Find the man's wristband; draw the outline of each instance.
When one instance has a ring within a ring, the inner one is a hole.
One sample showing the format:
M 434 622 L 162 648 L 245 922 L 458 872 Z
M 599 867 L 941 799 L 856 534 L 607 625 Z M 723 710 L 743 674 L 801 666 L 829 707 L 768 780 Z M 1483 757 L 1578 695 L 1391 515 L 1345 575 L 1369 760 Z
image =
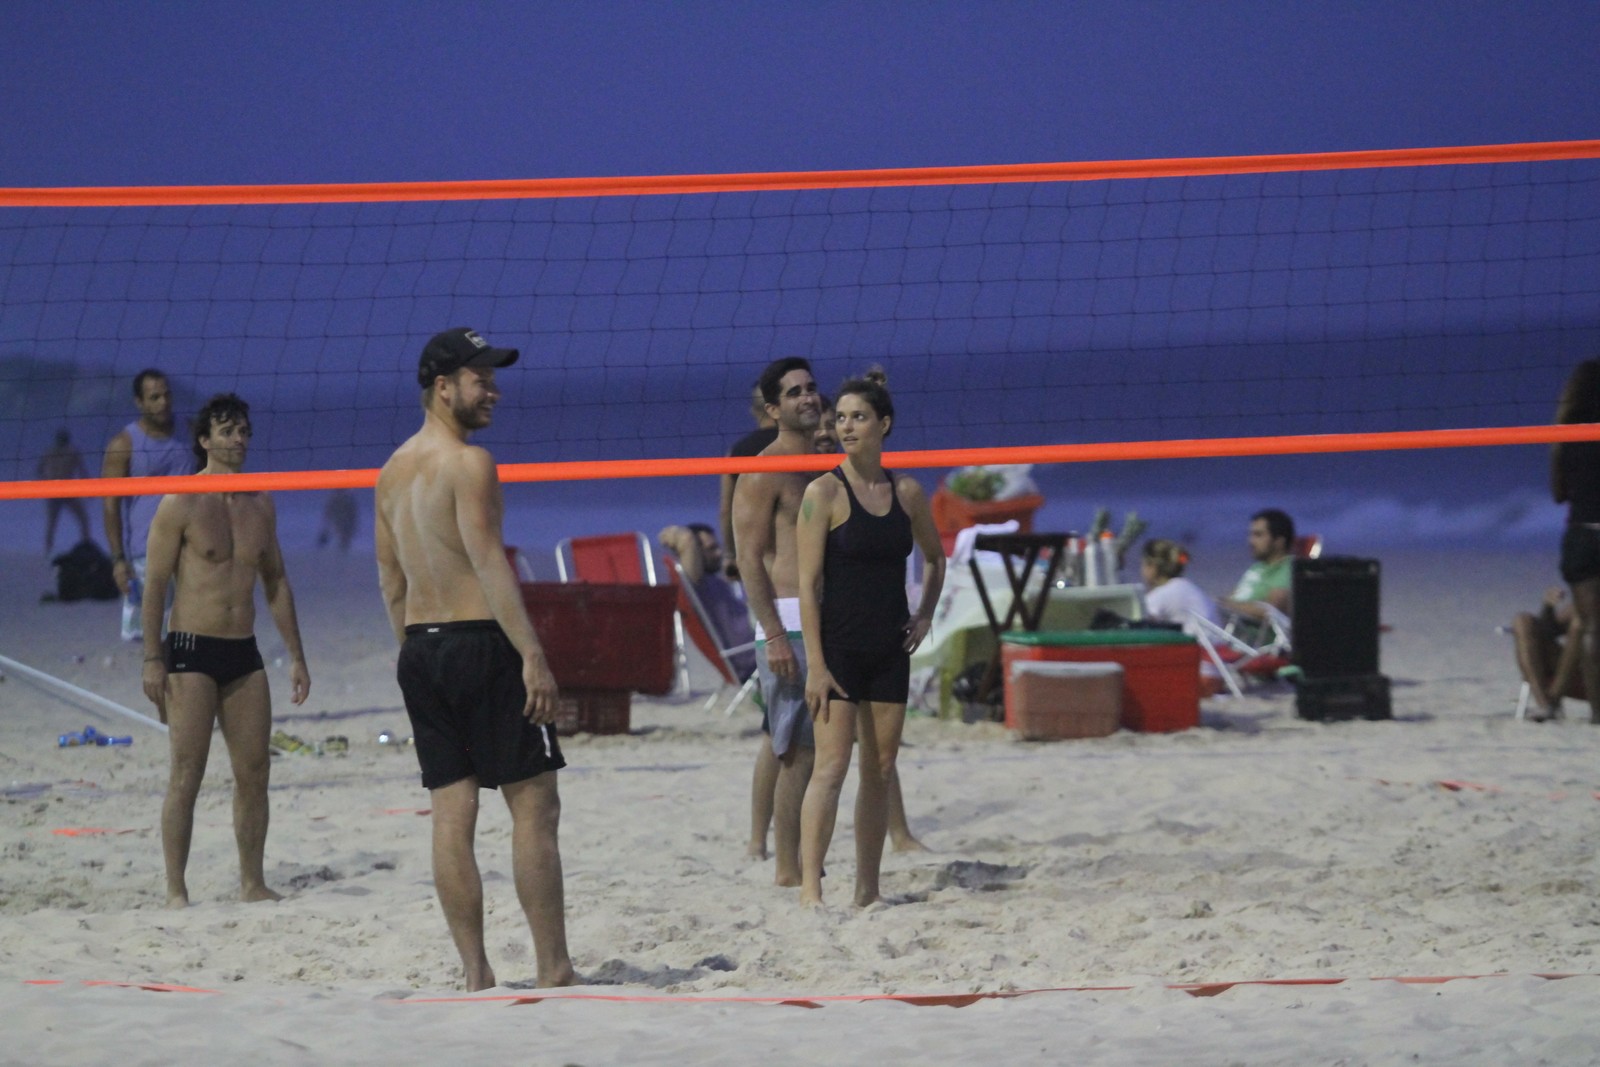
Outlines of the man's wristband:
M 144 659 L 144 663 L 156 662 L 160 662 L 164 661 L 165 657 L 161 655 L 145 656 Z

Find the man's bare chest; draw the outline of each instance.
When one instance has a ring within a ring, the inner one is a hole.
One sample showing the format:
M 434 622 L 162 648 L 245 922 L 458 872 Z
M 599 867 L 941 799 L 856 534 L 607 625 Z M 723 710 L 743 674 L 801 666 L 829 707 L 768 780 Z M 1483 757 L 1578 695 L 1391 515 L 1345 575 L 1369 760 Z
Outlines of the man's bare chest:
M 189 556 L 211 564 L 240 563 L 252 566 L 259 560 L 268 539 L 268 520 L 260 499 L 253 496 L 236 496 L 230 499 L 209 496 L 198 499 L 185 529 L 184 550 Z

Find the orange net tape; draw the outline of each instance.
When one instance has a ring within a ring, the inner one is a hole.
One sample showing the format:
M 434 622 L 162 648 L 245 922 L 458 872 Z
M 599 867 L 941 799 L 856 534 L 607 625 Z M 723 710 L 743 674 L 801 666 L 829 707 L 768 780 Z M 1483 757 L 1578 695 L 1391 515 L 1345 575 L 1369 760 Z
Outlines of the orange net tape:
M 935 450 L 885 453 L 884 465 L 901 469 L 1028 463 L 1036 464 L 1232 457 L 1539 444 L 1600 439 L 1600 424 L 1465 429 L 1123 442 Z M 0 500 L 223 492 L 314 490 L 373 487 L 377 478 L 377 469 L 295 471 L 105 479 L 0 481 Z M 783 457 L 714 457 L 504 464 L 498 468 L 502 482 L 535 482 L 713 475 L 767 471 L 827 470 L 840 461 L 836 455 Z

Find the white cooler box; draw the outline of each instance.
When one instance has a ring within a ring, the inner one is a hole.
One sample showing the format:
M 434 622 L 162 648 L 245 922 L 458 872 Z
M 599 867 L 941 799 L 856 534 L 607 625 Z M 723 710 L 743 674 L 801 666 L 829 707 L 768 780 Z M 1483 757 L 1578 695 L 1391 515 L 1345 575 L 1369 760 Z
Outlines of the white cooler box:
M 1027 740 L 1069 739 L 1110 736 L 1120 727 L 1124 670 L 1122 664 L 1109 662 L 1014 661 L 1005 682 L 1005 725 Z

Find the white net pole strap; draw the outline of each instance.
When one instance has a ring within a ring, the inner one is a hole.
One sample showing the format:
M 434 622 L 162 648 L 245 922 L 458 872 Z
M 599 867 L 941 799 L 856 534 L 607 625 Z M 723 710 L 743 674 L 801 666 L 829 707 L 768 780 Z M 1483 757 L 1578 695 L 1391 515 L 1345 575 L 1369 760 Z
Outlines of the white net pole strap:
M 76 700 L 138 721 L 163 733 L 169 732 L 167 725 L 155 719 L 109 700 L 94 693 L 4 656 L 0 654 L 0 667 L 40 686 L 66 695 Z

